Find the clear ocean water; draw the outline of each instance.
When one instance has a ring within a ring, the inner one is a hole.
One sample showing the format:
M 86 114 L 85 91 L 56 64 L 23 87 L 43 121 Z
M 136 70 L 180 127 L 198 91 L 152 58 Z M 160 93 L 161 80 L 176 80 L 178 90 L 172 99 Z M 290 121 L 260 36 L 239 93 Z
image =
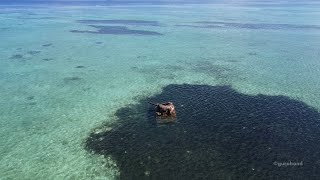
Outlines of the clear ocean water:
M 27 5 L 23 6 L 7 5 L 0 5 L 0 179 L 115 179 L 122 172 L 113 158 L 87 151 L 84 144 L 90 133 L 103 124 L 117 122 L 116 111 L 130 104 L 137 104 L 138 99 L 161 93 L 163 88 L 171 84 L 220 85 L 228 85 L 238 92 L 249 95 L 286 96 L 306 104 L 320 112 L 320 4 L 302 4 L 297 5 L 279 4 L 247 4 L 243 3 L 229 4 L 218 3 L 214 4 L 138 5 L 87 6 L 64 5 Z M 146 175 L 153 173 L 146 171 Z

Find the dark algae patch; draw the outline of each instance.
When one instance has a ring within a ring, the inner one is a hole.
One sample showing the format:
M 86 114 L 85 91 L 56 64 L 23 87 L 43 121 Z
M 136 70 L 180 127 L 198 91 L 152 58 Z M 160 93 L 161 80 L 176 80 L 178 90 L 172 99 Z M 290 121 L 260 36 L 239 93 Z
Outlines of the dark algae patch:
M 120 179 L 202 179 L 317 179 L 320 175 L 320 115 L 318 111 L 304 103 L 284 96 L 251 95 L 241 94 L 228 86 L 184 85 L 167 85 L 160 94 L 141 99 L 137 104 L 120 108 L 115 114 L 118 120 L 113 124 L 106 124 L 110 130 L 90 134 L 85 144 L 88 151 L 107 156 L 112 156 L 120 170 Z M 175 104 L 177 113 L 177 122 L 169 125 L 157 125 L 154 116 L 154 109 L 148 105 L 148 102 L 166 102 L 171 101 Z M 301 165 L 291 166 L 279 166 L 278 163 L 290 163 L 288 162 L 302 163 Z

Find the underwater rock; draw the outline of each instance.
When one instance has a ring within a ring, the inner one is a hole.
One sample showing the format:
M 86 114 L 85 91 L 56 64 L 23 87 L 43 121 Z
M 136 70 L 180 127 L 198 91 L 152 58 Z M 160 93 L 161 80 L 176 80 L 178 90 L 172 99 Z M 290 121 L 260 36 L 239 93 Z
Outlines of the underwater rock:
M 320 176 L 319 165 L 320 155 L 320 115 L 318 111 L 304 103 L 284 96 L 248 95 L 237 92 L 229 86 L 183 85 L 169 85 L 163 88 L 161 93 L 150 97 L 141 99 L 137 104 L 129 105 L 119 109 L 115 114 L 117 121 L 113 124 L 107 123 L 102 127 L 111 127 L 112 131 L 104 131 L 97 134 L 92 132 L 86 141 L 86 149 L 91 152 L 113 158 L 120 170 L 120 179 L 143 179 L 147 176 L 151 179 L 209 179 L 316 179 Z M 177 123 L 161 126 L 157 125 L 154 116 L 154 109 L 149 108 L 148 102 L 163 102 L 167 100 L 175 102 L 177 114 Z M 280 167 L 274 163 L 289 162 L 303 162 L 303 166 Z

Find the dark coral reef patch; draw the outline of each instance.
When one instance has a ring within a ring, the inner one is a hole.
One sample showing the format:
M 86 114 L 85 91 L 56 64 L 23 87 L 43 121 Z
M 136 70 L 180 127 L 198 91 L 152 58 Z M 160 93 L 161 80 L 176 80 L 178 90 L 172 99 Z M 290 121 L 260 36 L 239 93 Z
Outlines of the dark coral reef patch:
M 69 32 L 76 33 L 84 33 L 99 34 L 103 34 L 122 35 L 164 35 L 162 34 L 154 31 L 140 30 L 132 30 L 125 26 L 105 26 L 95 25 L 89 25 L 97 29 L 96 31 L 86 30 L 72 30 Z
M 107 156 L 111 156 L 117 164 L 120 170 L 120 179 L 265 179 L 317 179 L 320 175 L 320 115 L 318 111 L 304 103 L 284 96 L 248 95 L 240 93 L 228 86 L 186 85 L 167 85 L 160 94 L 150 97 L 141 99 L 138 104 L 121 108 L 116 112 L 117 122 L 113 124 L 107 124 L 103 127 L 109 131 L 94 131 L 88 138 L 85 144 L 88 151 Z M 149 106 L 147 102 L 165 102 L 170 101 L 176 104 L 177 122 L 169 125 L 158 125 L 155 120 L 154 109 Z M 288 166 L 280 166 L 279 163 L 290 163 L 288 162 L 301 164 Z
M 41 51 L 36 50 L 33 50 L 26 52 L 31 55 L 35 55 L 41 53 Z
M 213 27 L 229 27 L 236 28 L 255 29 L 271 29 L 275 30 L 282 29 L 303 29 L 301 30 L 314 29 L 319 30 L 320 28 L 320 26 L 316 25 L 307 25 L 289 24 L 281 24 L 255 23 L 245 23 L 229 22 L 203 21 L 199 22 L 196 22 L 200 24 L 204 24 L 208 25 L 208 27 L 212 26 Z
M 127 25 L 144 26 L 160 26 L 159 23 L 160 22 L 155 21 L 137 20 L 115 20 L 111 19 L 107 20 L 93 20 L 87 19 L 85 20 L 78 20 L 77 22 L 81 23 L 90 24 L 114 24 Z
M 320 26 L 316 25 L 308 25 L 288 24 L 278 24 L 258 23 L 246 23 L 230 22 L 210 21 L 199 21 L 201 22 L 197 22 L 190 24 L 178 24 L 174 26 L 181 27 L 200 28 L 225 28 L 254 29 L 258 30 L 262 29 L 267 30 L 319 30 Z
M 48 47 L 52 46 L 52 43 L 46 43 L 48 44 L 43 44 L 42 47 Z
M 68 77 L 64 78 L 64 82 L 69 83 L 69 82 L 78 81 L 82 80 L 82 78 L 75 76 L 71 76 L 73 77 Z
M 11 56 L 10 59 L 22 59 L 23 57 L 23 55 L 19 54 L 15 54 Z
M 52 58 L 44 58 L 41 60 L 46 61 L 52 61 L 54 59 Z

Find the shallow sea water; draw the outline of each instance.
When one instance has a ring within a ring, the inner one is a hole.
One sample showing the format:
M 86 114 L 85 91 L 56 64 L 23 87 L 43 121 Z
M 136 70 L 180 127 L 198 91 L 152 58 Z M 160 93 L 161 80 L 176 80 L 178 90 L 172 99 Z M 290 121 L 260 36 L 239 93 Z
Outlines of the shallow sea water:
M 320 111 L 320 20 L 320 6 L 301 5 L 297 6 L 254 6 L 217 4 L 215 5 L 166 5 L 160 6 L 152 5 L 95 7 L 91 6 L 56 6 L 52 7 L 32 6 L 0 6 L 0 13 L 0 137 L 0 179 L 114 179 L 121 171 L 111 157 L 91 153 L 85 149 L 85 143 L 90 133 L 103 124 L 117 121 L 116 110 L 131 104 L 136 104 L 141 99 L 161 93 L 163 87 L 172 84 L 229 85 L 239 92 L 250 95 L 283 95 L 305 103 Z M 81 20 L 109 20 L 98 22 Z

